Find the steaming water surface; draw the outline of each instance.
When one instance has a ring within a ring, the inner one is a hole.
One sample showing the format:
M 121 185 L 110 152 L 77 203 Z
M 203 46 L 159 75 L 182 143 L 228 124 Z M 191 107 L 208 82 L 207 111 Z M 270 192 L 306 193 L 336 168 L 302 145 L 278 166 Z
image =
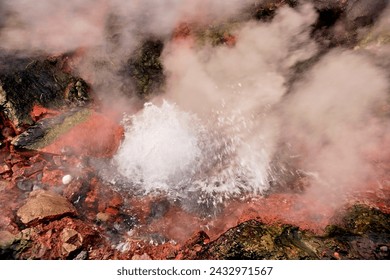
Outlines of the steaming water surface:
M 188 193 L 219 194 L 219 197 L 236 195 L 248 192 L 255 193 L 260 193 L 268 188 L 267 180 L 268 174 L 268 158 L 265 150 L 253 147 L 242 138 L 241 128 L 249 125 L 233 115 L 228 119 L 217 114 L 206 123 L 202 122 L 196 115 L 182 111 L 175 105 L 164 101 L 161 106 L 147 103 L 142 112 L 127 119 L 125 138 L 114 160 L 119 172 L 134 185 L 142 189 L 146 192 L 162 191 L 174 196 L 185 197 Z

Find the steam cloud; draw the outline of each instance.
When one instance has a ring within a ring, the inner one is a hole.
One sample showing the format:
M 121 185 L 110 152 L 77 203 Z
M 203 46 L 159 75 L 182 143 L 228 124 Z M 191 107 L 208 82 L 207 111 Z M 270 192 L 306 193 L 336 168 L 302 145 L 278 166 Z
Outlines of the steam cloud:
M 336 49 L 321 57 L 318 63 L 290 88 L 289 82 L 295 64 L 320 54 L 320 48 L 310 36 L 311 28 L 318 15 L 310 4 L 304 4 L 295 9 L 282 7 L 271 22 L 252 22 L 240 23 L 231 30 L 237 39 L 234 47 L 205 45 L 199 46 L 187 42 L 170 40 L 173 31 L 181 22 L 196 22 L 201 25 L 214 24 L 238 16 L 252 1 L 231 0 L 204 1 L 126 1 L 122 0 L 76 1 L 30 1 L 16 0 L 3 3 L 0 37 L 4 49 L 36 50 L 54 53 L 85 49 L 78 69 L 82 76 L 87 78 L 102 96 L 112 96 L 120 91 L 121 80 L 117 75 L 118 69 L 144 36 L 157 36 L 166 40 L 162 59 L 168 79 L 165 91 L 153 100 L 151 105 L 133 119 L 136 128 L 128 129 L 128 150 L 123 145 L 117 158 L 128 166 L 121 169 L 125 174 L 130 162 L 139 167 L 143 164 L 142 150 L 133 152 L 145 144 L 139 133 L 166 128 L 174 134 L 151 144 L 160 146 L 171 137 L 180 136 L 178 152 L 162 152 L 161 167 L 164 162 L 177 171 L 176 162 L 182 160 L 183 153 L 193 151 L 189 164 L 203 156 L 210 159 L 209 167 L 213 166 L 215 157 L 221 156 L 219 168 L 231 174 L 223 165 L 230 164 L 235 178 L 244 176 L 243 184 L 255 184 L 251 191 L 262 192 L 269 187 L 268 181 L 273 175 L 269 166 L 281 142 L 288 142 L 292 153 L 300 158 L 298 169 L 312 175 L 307 195 L 321 197 L 338 205 L 343 195 L 362 186 L 376 175 L 367 154 L 370 149 L 379 149 L 389 130 L 377 109 L 386 102 L 389 90 L 389 79 L 371 57 L 363 51 Z M 114 100 L 108 97 L 106 106 L 133 113 L 138 109 L 136 102 L 127 98 Z M 190 119 L 181 111 L 193 115 L 201 127 L 224 144 L 204 143 Z M 152 110 L 171 114 L 160 120 L 149 115 Z M 235 179 L 231 193 L 241 192 L 239 182 Z M 180 119 L 176 126 L 170 127 L 174 115 Z M 175 105 L 161 105 L 161 98 Z M 205 175 L 212 176 L 210 170 L 200 169 Z M 145 119 L 157 123 L 142 124 Z M 213 183 L 209 182 L 203 188 L 209 188 Z M 164 176 L 171 174 L 164 168 Z M 157 157 L 152 152 L 151 162 Z M 160 137 L 154 133 L 149 137 Z M 115 33 L 115 40 L 110 36 Z

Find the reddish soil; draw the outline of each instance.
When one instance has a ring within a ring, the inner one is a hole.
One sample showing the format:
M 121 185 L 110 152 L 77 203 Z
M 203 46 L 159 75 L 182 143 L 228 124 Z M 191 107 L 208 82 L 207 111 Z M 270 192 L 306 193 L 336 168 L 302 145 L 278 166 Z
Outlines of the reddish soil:
M 83 156 L 104 157 L 111 157 L 116 151 L 119 146 L 120 142 L 123 137 L 124 130 L 122 126 L 119 125 L 104 115 L 94 112 L 87 120 L 74 127 L 68 132 L 64 134 L 52 144 L 42 149 L 42 152 L 57 154 L 61 154 L 64 148 L 67 147 L 71 149 L 72 153 Z

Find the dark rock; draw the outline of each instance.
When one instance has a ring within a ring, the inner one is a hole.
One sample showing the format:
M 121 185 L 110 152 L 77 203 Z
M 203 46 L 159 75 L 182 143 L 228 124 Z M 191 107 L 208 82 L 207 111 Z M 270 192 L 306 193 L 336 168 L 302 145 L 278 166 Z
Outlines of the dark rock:
M 147 98 L 152 93 L 161 88 L 165 80 L 165 76 L 163 72 L 163 66 L 160 58 L 164 45 L 162 41 L 158 40 L 146 40 L 133 54 L 121 72 L 125 78 L 130 78 L 131 84 L 125 83 L 127 87 L 134 87 L 137 94 L 143 98 Z
M 170 207 L 170 204 L 168 200 L 166 199 L 161 199 L 163 200 L 153 201 L 151 204 L 150 208 L 151 208 L 148 220 L 150 221 L 153 219 L 158 219 L 164 216 L 168 211 Z
M 259 21 L 268 22 L 272 20 L 275 15 L 278 8 L 282 6 L 287 4 L 291 7 L 295 7 L 299 4 L 299 0 L 266 0 L 264 1 L 257 1 L 253 3 L 250 7 L 251 10 L 254 18 Z
M 76 260 L 84 260 L 88 259 L 88 251 L 82 251 L 73 259 Z
M 379 16 L 384 10 L 388 4 L 390 0 L 352 0 L 348 1 L 348 5 L 346 11 L 346 23 L 348 29 L 354 29 L 372 24 Z
M 318 0 L 311 0 L 318 13 L 318 18 L 316 22 L 313 26 L 312 36 L 322 45 L 325 47 L 334 47 L 342 45 L 342 46 L 353 47 L 356 45 L 358 38 L 358 33 L 362 33 L 362 27 L 370 26 L 376 21 L 385 9 L 388 4 L 389 0 L 354 0 L 344 1 L 334 0 L 330 1 Z
M 355 205 L 349 209 L 344 216 L 341 226 L 353 234 L 359 235 L 364 234 L 377 233 L 390 234 L 390 215 L 384 213 L 376 209 L 367 207 L 362 205 Z
M 49 58 L 47 59 L 20 57 L 13 55 L 5 55 L 0 53 L 0 107 L 4 112 L 6 117 L 13 122 L 16 127 L 27 125 L 31 125 L 33 121 L 30 114 L 34 105 L 38 104 L 47 108 L 58 108 L 69 104 L 78 105 L 82 104 L 89 99 L 88 94 L 88 85 L 81 79 L 73 76 L 65 71 L 66 56 Z
M 260 222 L 253 220 L 241 224 L 236 227 L 229 230 L 215 241 L 208 244 L 198 253 L 197 258 L 218 259 L 318 259 L 316 251 L 305 238 L 303 240 L 304 233 L 296 228 L 289 226 L 266 225 Z
M 53 220 L 66 215 L 76 215 L 76 211 L 72 204 L 67 200 L 63 197 L 57 194 L 41 190 L 37 190 L 32 192 L 26 202 L 17 212 L 17 214 L 21 221 L 25 224 L 31 225 L 39 222 L 45 220 Z
M 34 182 L 31 180 L 22 180 L 24 179 L 17 181 L 17 183 L 16 184 L 19 189 L 23 191 L 32 191 L 34 186 Z
M 306 231 L 290 225 L 267 225 L 255 220 L 250 220 L 230 229 L 214 241 L 200 248 L 196 248 L 197 245 L 189 246 L 187 256 L 192 259 L 388 259 L 390 255 L 388 249 L 390 245 L 390 215 L 368 207 L 357 205 L 350 208 L 343 216 L 341 221 L 327 228 L 326 235 L 316 235 L 310 231 Z

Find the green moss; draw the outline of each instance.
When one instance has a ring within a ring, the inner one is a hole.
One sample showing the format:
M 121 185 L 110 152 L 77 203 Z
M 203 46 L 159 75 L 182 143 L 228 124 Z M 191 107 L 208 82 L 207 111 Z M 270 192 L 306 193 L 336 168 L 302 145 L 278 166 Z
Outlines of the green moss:
M 147 98 L 154 92 L 160 89 L 164 82 L 165 81 L 164 70 L 160 57 L 163 49 L 163 42 L 159 40 L 147 40 L 136 50 L 128 61 L 125 68 L 123 69 L 122 74 L 126 76 L 130 76 L 131 80 L 134 84 L 135 90 L 138 96 L 143 98 Z

